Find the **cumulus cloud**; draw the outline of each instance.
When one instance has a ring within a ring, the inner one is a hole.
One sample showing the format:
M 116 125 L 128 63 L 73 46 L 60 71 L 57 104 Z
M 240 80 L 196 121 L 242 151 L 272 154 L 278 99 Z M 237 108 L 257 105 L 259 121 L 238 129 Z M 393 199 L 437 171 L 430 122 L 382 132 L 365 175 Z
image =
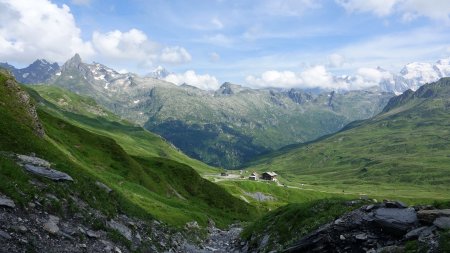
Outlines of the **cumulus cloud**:
M 6 0 L 0 0 L 0 58 L 21 63 L 28 63 L 38 58 L 45 58 L 55 61 L 63 61 L 70 57 L 77 52 L 88 58 L 94 54 L 94 51 L 91 42 L 82 40 L 80 30 L 76 25 L 75 21 L 70 9 L 67 5 L 58 6 L 47 0 L 37 0 L 33 1 L 19 0 L 10 1 Z
M 167 47 L 163 49 L 160 56 L 160 60 L 162 63 L 177 64 L 185 63 L 191 61 L 192 57 L 191 56 L 187 51 L 187 50 L 181 47 L 177 46 L 173 47 Z
M 178 74 L 171 74 L 164 78 L 164 80 L 175 84 L 180 85 L 185 83 L 192 86 L 205 90 L 215 90 L 219 88 L 219 83 L 216 77 L 212 76 L 208 74 L 200 75 L 202 74 L 196 74 L 194 70 L 189 70 L 184 73 Z
M 260 88 L 264 87 L 285 88 L 318 88 L 334 90 L 342 89 L 347 90 L 356 90 L 378 85 L 381 80 L 392 79 L 392 74 L 386 71 L 380 69 L 364 68 L 360 68 L 355 76 L 336 76 L 331 73 L 322 65 L 318 65 L 297 73 L 290 71 L 277 71 L 273 70 L 262 73 L 259 77 L 251 75 L 246 78 L 247 85 Z
M 370 68 L 359 68 L 357 71 L 357 75 L 363 78 L 365 81 L 377 84 L 381 81 L 386 79 L 390 79 L 392 78 L 392 74 L 387 71 L 384 71 L 380 69 Z
M 92 38 L 93 44 L 97 51 L 106 58 L 110 58 L 122 60 L 132 59 L 145 60 L 155 60 L 157 56 L 157 51 L 158 47 L 156 43 L 149 41 L 145 33 L 136 29 L 132 29 L 127 32 L 122 32 L 118 30 L 111 31 L 106 33 L 94 32 Z
M 177 46 L 165 46 L 151 40 L 143 31 L 136 29 L 125 31 L 115 30 L 104 33 L 96 31 L 92 33 L 92 40 L 83 40 L 81 36 L 81 30 L 76 24 L 75 19 L 69 7 L 64 4 L 60 6 L 54 4 L 49 0 L 36 0 L 32 1 L 20 0 L 0 0 L 0 59 L 16 63 L 27 64 L 38 58 L 44 58 L 51 61 L 63 62 L 78 52 L 85 59 L 94 59 L 104 61 L 109 64 L 115 64 L 120 65 L 125 60 L 135 63 L 140 67 L 146 67 L 155 63 L 172 64 L 178 64 L 190 61 L 192 57 L 185 48 Z M 73 4 L 89 4 L 91 0 L 73 0 Z
M 345 57 L 339 54 L 334 53 L 334 54 L 329 55 L 328 60 L 328 66 L 331 67 L 342 67 L 345 61 Z
M 441 20 L 450 24 L 450 1 L 446 0 L 386 0 L 382 1 L 376 0 L 367 0 L 363 1 L 357 0 L 336 0 L 336 2 L 345 8 L 348 12 L 371 12 L 378 16 L 387 16 L 396 13 L 401 15 L 404 21 L 409 21 L 421 16 L 436 20 Z
M 94 32 L 92 41 L 94 46 L 103 58 L 110 60 L 130 60 L 137 61 L 144 65 L 151 65 L 155 62 L 174 64 L 178 64 L 187 62 L 191 60 L 191 56 L 186 49 L 177 46 L 171 47 L 166 47 L 161 50 L 159 44 L 148 39 L 147 35 L 143 32 L 137 29 L 132 29 L 127 32 L 123 32 L 116 30 L 106 33 Z
M 329 73 L 323 65 L 318 65 L 307 69 L 301 72 L 297 73 L 290 71 L 279 71 L 273 70 L 262 73 L 260 77 L 256 77 L 251 75 L 246 78 L 246 82 L 250 85 L 254 87 L 267 87 L 296 88 L 313 88 L 317 87 L 324 88 L 340 88 L 335 86 L 341 84 L 335 81 L 331 73 Z

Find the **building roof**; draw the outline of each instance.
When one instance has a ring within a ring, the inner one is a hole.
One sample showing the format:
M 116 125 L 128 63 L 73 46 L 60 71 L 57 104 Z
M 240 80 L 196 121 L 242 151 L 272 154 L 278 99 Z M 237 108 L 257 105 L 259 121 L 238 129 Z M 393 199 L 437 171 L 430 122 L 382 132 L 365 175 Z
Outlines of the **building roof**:
M 264 172 L 264 174 L 267 174 L 272 177 L 276 176 L 278 175 L 274 172 Z

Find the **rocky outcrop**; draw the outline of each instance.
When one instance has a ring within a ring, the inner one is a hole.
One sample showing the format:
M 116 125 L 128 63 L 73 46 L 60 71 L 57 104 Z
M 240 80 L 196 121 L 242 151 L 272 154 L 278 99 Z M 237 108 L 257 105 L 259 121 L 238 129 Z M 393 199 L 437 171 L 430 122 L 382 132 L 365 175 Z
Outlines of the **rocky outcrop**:
M 5 83 L 6 87 L 15 95 L 17 99 L 23 107 L 31 121 L 30 124 L 34 131 L 39 137 L 44 137 L 45 133 L 43 126 L 37 114 L 35 106 L 30 97 L 28 93 L 21 89 L 18 84 L 11 75 L 4 70 L 1 70 L 1 73 L 6 75 L 8 78 Z
M 54 169 L 50 168 L 51 164 L 47 161 L 38 157 L 22 155 L 17 155 L 18 163 L 20 165 L 27 171 L 34 174 L 48 178 L 55 181 L 73 181 L 72 177 L 65 173 Z
M 284 252 L 389 252 L 396 252 L 403 249 L 406 242 L 410 240 L 416 240 L 431 252 L 437 252 L 439 239 L 438 231 L 450 228 L 449 210 L 423 210 L 422 207 L 407 207 L 404 203 L 398 202 L 388 201 L 384 203 L 364 206 L 354 211 L 348 213 L 332 222 L 325 225 L 307 235 L 289 247 L 284 250 Z

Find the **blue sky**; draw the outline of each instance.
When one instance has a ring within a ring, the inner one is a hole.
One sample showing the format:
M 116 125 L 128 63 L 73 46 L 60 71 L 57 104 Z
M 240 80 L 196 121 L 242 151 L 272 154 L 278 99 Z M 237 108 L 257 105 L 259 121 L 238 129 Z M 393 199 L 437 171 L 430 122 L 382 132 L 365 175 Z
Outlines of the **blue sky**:
M 374 68 L 379 66 L 397 73 L 404 64 L 414 61 L 432 62 L 450 55 L 450 1 L 444 0 L 275 0 L 135 0 L 128 1 L 71 0 L 0 0 L 0 35 L 0 61 L 6 61 L 20 65 L 26 65 L 36 58 L 44 58 L 61 63 L 76 51 L 88 62 L 97 61 L 119 70 L 129 70 L 144 75 L 160 64 L 178 75 L 171 81 L 178 82 L 188 81 L 201 83 L 200 87 L 213 89 L 222 82 L 230 81 L 251 86 L 294 86 L 304 73 L 314 75 L 329 74 L 336 75 L 356 73 L 360 68 Z

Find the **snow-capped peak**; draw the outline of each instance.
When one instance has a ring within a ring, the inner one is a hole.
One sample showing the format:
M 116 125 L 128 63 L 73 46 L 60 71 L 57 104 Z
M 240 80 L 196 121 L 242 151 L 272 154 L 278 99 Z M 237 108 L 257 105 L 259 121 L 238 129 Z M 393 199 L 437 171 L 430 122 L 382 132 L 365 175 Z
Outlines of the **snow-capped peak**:
M 436 81 L 443 77 L 447 77 L 450 76 L 450 58 L 438 60 L 435 64 L 430 63 L 418 62 L 412 62 L 404 66 L 401 70 L 399 74 L 392 74 L 392 78 L 387 79 L 380 82 L 380 86 L 382 90 L 396 93 L 397 94 L 402 93 L 407 90 L 410 89 L 414 91 L 424 84 Z
M 160 66 L 158 66 L 147 75 L 147 77 L 151 77 L 157 79 L 163 79 L 169 75 L 170 74 L 164 67 Z

